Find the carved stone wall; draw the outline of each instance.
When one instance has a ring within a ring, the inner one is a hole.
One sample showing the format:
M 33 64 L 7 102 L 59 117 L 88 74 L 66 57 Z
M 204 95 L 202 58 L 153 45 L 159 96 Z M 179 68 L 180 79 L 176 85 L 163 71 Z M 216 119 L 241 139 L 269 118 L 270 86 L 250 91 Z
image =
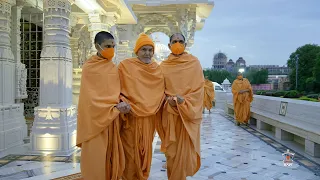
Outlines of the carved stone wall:
M 85 61 L 91 56 L 90 52 L 92 47 L 92 42 L 91 38 L 90 33 L 88 30 L 88 26 L 80 24 L 78 24 L 72 28 L 72 31 L 70 39 L 70 44 L 72 52 L 73 64 L 73 68 L 81 68 Z
M 173 35 L 172 34 L 180 32 L 185 36 L 187 44 L 186 50 L 188 51 L 194 43 L 194 34 L 196 30 L 196 5 L 190 5 L 186 6 L 181 6 L 181 8 L 177 9 L 175 13 L 168 15 L 168 13 L 164 13 L 144 14 L 142 13 L 138 15 L 138 24 L 133 26 L 135 26 L 134 30 L 135 34 L 140 34 L 138 33 L 144 32 L 149 35 L 156 32 L 161 32 L 169 36 Z M 134 43 L 130 41 L 136 41 L 134 40 L 129 41 L 132 43 Z
M 12 9 L 12 30 L 11 34 L 12 44 L 11 42 L 13 54 L 16 61 L 16 82 L 16 90 L 15 99 L 19 102 L 23 99 L 27 98 L 26 79 L 27 81 L 27 69 L 25 68 L 25 64 L 21 63 L 21 50 L 20 52 L 21 46 L 20 48 L 21 40 L 20 22 L 21 16 L 21 11 L 23 6 L 19 5 L 20 6 L 13 6 Z
M 15 85 L 16 87 L 15 81 L 16 61 L 11 48 L 11 38 L 10 34 L 11 30 L 11 14 L 12 16 L 11 8 L 15 5 L 16 1 L 14 0 L 2 0 L 0 3 L 0 78 L 0 143 L 0 156 L 4 155 L 12 148 L 23 144 L 23 138 L 25 137 L 26 129 L 26 124 L 23 115 L 23 104 L 15 103 L 16 92 Z
M 72 71 L 73 67 L 72 62 L 72 57 L 69 38 L 70 28 L 71 0 L 44 0 L 44 26 L 45 32 L 43 49 L 42 49 L 40 65 L 41 69 L 40 74 L 40 106 L 35 108 L 35 118 L 32 129 L 31 136 L 31 147 L 32 153 L 39 154 L 70 155 L 76 148 L 76 107 L 72 103 Z
M 11 45 L 11 39 L 10 35 L 11 29 L 11 8 L 15 3 L 15 1 L 11 0 L 7 0 L 3 1 L 0 1 L 0 41 L 0 69 L 1 77 L 5 77 L 6 78 L 1 78 L 0 83 L 0 93 L 1 91 L 0 99 L 0 103 L 3 104 L 12 104 L 14 103 L 15 91 L 15 86 L 14 82 L 15 76 L 15 60 L 12 52 Z

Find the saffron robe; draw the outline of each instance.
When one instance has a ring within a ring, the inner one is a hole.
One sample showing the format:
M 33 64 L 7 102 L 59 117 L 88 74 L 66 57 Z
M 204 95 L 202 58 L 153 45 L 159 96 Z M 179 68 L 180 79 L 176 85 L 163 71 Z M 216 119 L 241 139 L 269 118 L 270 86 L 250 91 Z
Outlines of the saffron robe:
M 187 176 L 193 176 L 199 169 L 201 165 L 200 150 L 200 127 L 202 120 L 203 101 L 204 93 L 204 81 L 203 72 L 199 60 L 190 54 L 185 53 L 179 56 L 171 55 L 164 61 L 160 64 L 165 80 L 165 92 L 167 96 L 173 97 L 177 105 L 176 107 L 171 107 L 168 102 L 165 102 L 163 109 L 162 119 L 156 123 L 156 127 L 162 142 L 161 147 L 161 151 L 165 153 L 167 161 L 167 175 L 169 180 L 185 180 Z M 180 95 L 184 98 L 184 102 L 180 104 L 177 103 L 176 95 Z
M 247 123 L 250 118 L 250 104 L 253 100 L 253 91 L 250 82 L 245 78 L 244 78 L 241 80 L 237 79 L 233 81 L 232 88 L 233 100 L 234 108 L 235 120 L 241 123 Z M 249 92 L 242 93 L 238 93 L 242 90 L 249 90 Z
M 120 111 L 115 106 L 119 103 L 120 87 L 119 75 L 116 67 L 112 62 L 97 56 L 93 56 L 83 64 L 78 110 L 77 136 L 76 145 L 82 148 L 81 155 L 81 173 L 84 180 L 104 180 L 109 179 L 115 180 L 120 179 L 124 170 L 125 162 L 125 158 L 120 136 L 120 126 L 119 117 Z
M 136 58 L 130 58 L 132 59 L 127 59 L 121 62 L 118 67 L 121 85 L 121 100 L 130 104 L 131 106 L 131 112 L 121 116 L 124 122 L 122 122 L 121 136 L 125 152 L 126 166 L 123 176 L 123 180 L 147 180 L 149 176 L 151 166 L 152 154 L 152 144 L 155 133 L 155 123 L 156 119 L 162 116 L 158 113 L 163 103 L 165 97 L 164 92 L 164 79 L 159 65 L 153 61 L 149 64 L 146 64 Z
M 214 86 L 212 82 L 210 80 L 206 79 L 205 78 L 204 89 L 204 99 L 203 104 L 204 108 L 207 108 L 205 109 L 210 110 L 213 106 L 214 96 L 215 98 Z

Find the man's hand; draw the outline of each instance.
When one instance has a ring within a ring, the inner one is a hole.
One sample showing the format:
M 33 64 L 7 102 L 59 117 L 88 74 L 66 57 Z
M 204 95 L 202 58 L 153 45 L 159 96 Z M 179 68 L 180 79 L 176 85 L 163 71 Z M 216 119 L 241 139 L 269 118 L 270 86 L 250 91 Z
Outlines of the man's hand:
M 121 113 L 125 114 L 130 112 L 131 108 L 132 107 L 128 104 L 124 102 L 120 102 L 116 107 Z
M 182 96 L 178 95 L 176 95 L 178 104 L 182 104 L 184 102 L 184 98 Z
M 173 97 L 167 96 L 167 98 L 168 102 L 171 107 L 176 107 L 177 106 L 175 101 L 174 101 Z

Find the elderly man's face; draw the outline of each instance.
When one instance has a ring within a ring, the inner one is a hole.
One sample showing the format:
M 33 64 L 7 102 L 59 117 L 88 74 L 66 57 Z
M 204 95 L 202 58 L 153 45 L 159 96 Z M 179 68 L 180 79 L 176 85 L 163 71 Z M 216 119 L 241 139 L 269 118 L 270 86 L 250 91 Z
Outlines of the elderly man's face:
M 142 46 L 137 53 L 138 59 L 147 64 L 149 64 L 151 61 L 151 59 L 153 56 L 154 51 L 152 46 L 148 45 L 144 45 L 146 46 Z

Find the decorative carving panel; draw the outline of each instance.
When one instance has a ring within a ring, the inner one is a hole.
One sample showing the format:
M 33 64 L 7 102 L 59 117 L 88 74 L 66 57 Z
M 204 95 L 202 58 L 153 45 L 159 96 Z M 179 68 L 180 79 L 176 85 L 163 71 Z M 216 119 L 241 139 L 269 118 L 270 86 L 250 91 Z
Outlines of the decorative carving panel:
M 90 56 L 90 51 L 92 47 L 92 40 L 90 36 L 90 32 L 88 30 L 88 26 L 84 25 L 77 25 L 73 28 L 72 29 L 71 46 L 73 58 L 73 67 L 76 68 L 81 68 L 84 63 Z
M 25 64 L 21 64 L 21 46 L 20 48 L 21 40 L 21 29 L 20 31 L 21 25 L 21 21 L 20 23 L 22 6 L 14 6 L 12 9 L 12 49 L 16 62 L 16 82 L 15 80 L 16 86 L 16 92 L 15 96 L 16 100 L 20 101 L 21 100 L 27 98 L 26 84 L 27 78 L 27 69 L 25 68 Z
M 0 104 L 6 104 L 10 105 L 14 103 L 15 89 L 14 77 L 15 75 L 15 64 L 14 58 L 11 47 L 11 38 L 10 34 L 11 30 L 11 6 L 15 4 L 14 2 L 10 0 L 11 1 L 0 1 L 0 71 L 0 75 L 2 79 L 0 81 Z

